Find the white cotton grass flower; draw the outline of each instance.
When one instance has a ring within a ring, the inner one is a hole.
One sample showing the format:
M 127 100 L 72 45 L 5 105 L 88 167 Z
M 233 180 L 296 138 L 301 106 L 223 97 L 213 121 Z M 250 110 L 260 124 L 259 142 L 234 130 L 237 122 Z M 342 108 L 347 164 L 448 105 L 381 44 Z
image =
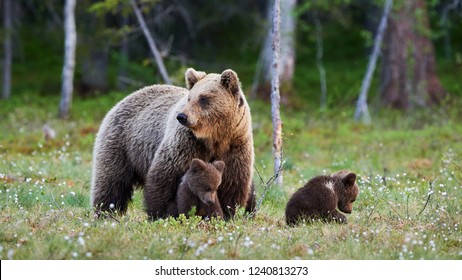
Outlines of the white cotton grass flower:
M 81 236 L 79 236 L 78 239 L 78 243 L 82 246 L 86 245 L 85 244 L 85 241 L 83 237 Z

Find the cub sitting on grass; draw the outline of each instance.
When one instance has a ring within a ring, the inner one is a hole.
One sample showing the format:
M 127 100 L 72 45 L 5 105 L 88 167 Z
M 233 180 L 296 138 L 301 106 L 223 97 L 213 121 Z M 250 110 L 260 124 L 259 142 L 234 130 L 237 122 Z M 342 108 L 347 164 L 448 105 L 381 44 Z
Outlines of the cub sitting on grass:
M 302 220 L 310 221 L 320 219 L 326 221 L 334 221 L 346 224 L 347 220 L 344 215 L 338 212 L 336 208 L 345 213 L 351 213 L 352 209 L 352 205 L 359 193 L 359 189 L 356 183 L 356 174 L 345 170 L 342 170 L 330 176 L 317 176 L 311 179 L 306 185 L 295 192 L 289 200 L 286 207 L 286 224 L 293 225 Z
M 217 194 L 218 188 L 221 183 L 225 164 L 223 161 L 215 161 L 212 163 L 207 163 L 199 159 L 195 158 L 191 161 L 189 170 L 184 175 L 178 188 L 175 200 L 169 204 L 167 211 L 168 215 L 176 217 L 180 214 L 184 214 L 188 216 L 194 206 L 196 209 L 195 215 L 211 218 L 212 217 L 223 217 L 223 212 Z

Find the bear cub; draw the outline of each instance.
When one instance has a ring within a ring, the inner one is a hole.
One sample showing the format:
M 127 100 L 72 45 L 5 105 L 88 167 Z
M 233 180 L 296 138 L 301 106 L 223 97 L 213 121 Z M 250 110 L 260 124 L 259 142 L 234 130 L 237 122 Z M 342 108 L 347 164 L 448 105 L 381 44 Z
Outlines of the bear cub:
M 301 188 L 295 192 L 289 200 L 286 207 L 286 224 L 293 225 L 302 220 L 310 221 L 320 219 L 327 222 L 332 221 L 343 223 L 347 222 L 345 215 L 341 214 L 337 209 L 342 212 L 350 214 L 352 211 L 352 205 L 359 193 L 359 189 L 356 183 L 356 174 L 345 170 L 343 170 L 329 176 L 317 176 L 313 178 Z
M 178 188 L 175 200 L 168 205 L 168 215 L 176 217 L 180 214 L 185 214 L 187 217 L 194 206 L 196 209 L 195 215 L 211 218 L 212 217 L 223 217 L 223 212 L 217 194 L 218 188 L 222 180 L 222 175 L 226 164 L 222 161 L 215 161 L 211 163 L 208 163 L 196 158 L 191 161 L 188 171 L 183 176 L 180 184 Z

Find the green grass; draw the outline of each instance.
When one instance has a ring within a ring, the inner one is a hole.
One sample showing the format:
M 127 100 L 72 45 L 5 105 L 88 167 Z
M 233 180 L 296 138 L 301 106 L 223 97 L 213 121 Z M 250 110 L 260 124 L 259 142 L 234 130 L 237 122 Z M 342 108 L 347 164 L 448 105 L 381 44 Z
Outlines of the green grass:
M 125 95 L 116 93 L 91 99 L 74 100 L 72 117 L 66 121 L 55 119 L 58 98 L 37 96 L 31 93 L 24 93 L 2 103 L 0 110 L 0 225 L 0 259 L 345 259 L 462 259 L 461 209 L 462 195 L 462 118 L 459 111 L 460 101 L 456 100 L 450 105 L 428 111 L 405 113 L 383 109 L 374 111 L 372 127 L 352 122 L 353 109 L 344 106 L 323 111 L 312 109 L 298 111 L 283 107 L 285 169 L 283 186 L 270 188 L 256 216 L 252 219 L 240 214 L 230 221 L 215 220 L 206 222 L 195 219 L 171 219 L 148 222 L 144 213 L 141 192 L 137 191 L 127 215 L 113 219 L 94 219 L 89 203 L 89 184 L 92 146 L 99 123 L 109 108 Z M 288 228 L 284 222 L 285 204 L 292 193 L 315 175 L 333 172 L 345 168 L 353 170 L 359 175 L 360 194 L 346 225 L 316 223 Z M 251 101 L 252 107 L 257 168 L 265 181 L 272 176 L 270 107 L 266 104 L 258 101 Z M 51 141 L 45 141 L 41 131 L 42 126 L 47 120 L 57 133 L 57 137 Z M 255 176 L 259 200 L 263 190 L 260 178 Z

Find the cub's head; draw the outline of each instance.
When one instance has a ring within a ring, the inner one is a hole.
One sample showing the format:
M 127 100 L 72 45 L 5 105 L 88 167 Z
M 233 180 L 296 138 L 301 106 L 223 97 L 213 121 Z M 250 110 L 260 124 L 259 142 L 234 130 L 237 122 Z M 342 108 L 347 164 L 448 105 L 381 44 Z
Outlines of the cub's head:
M 196 158 L 191 161 L 189 170 L 185 174 L 183 178 L 183 183 L 187 183 L 189 188 L 204 204 L 209 205 L 215 203 L 217 200 L 217 191 L 220 184 L 221 184 L 222 174 L 226 164 L 222 161 L 215 161 L 212 163 L 208 163 Z
M 335 187 L 337 193 L 338 201 L 338 206 L 339 210 L 345 213 L 352 213 L 353 203 L 356 199 L 359 193 L 359 189 L 356 183 L 356 174 L 346 170 L 342 170 L 332 175 L 332 177 L 336 178 L 339 185 Z
M 177 114 L 177 119 L 179 123 L 191 129 L 194 134 L 197 138 L 211 138 L 227 132 L 238 124 L 246 110 L 244 105 L 247 105 L 245 98 L 241 89 L 239 79 L 236 73 L 232 70 L 226 70 L 221 74 L 209 74 L 189 68 L 185 74 L 186 86 L 189 91 L 188 99 L 187 103 L 181 112 Z

